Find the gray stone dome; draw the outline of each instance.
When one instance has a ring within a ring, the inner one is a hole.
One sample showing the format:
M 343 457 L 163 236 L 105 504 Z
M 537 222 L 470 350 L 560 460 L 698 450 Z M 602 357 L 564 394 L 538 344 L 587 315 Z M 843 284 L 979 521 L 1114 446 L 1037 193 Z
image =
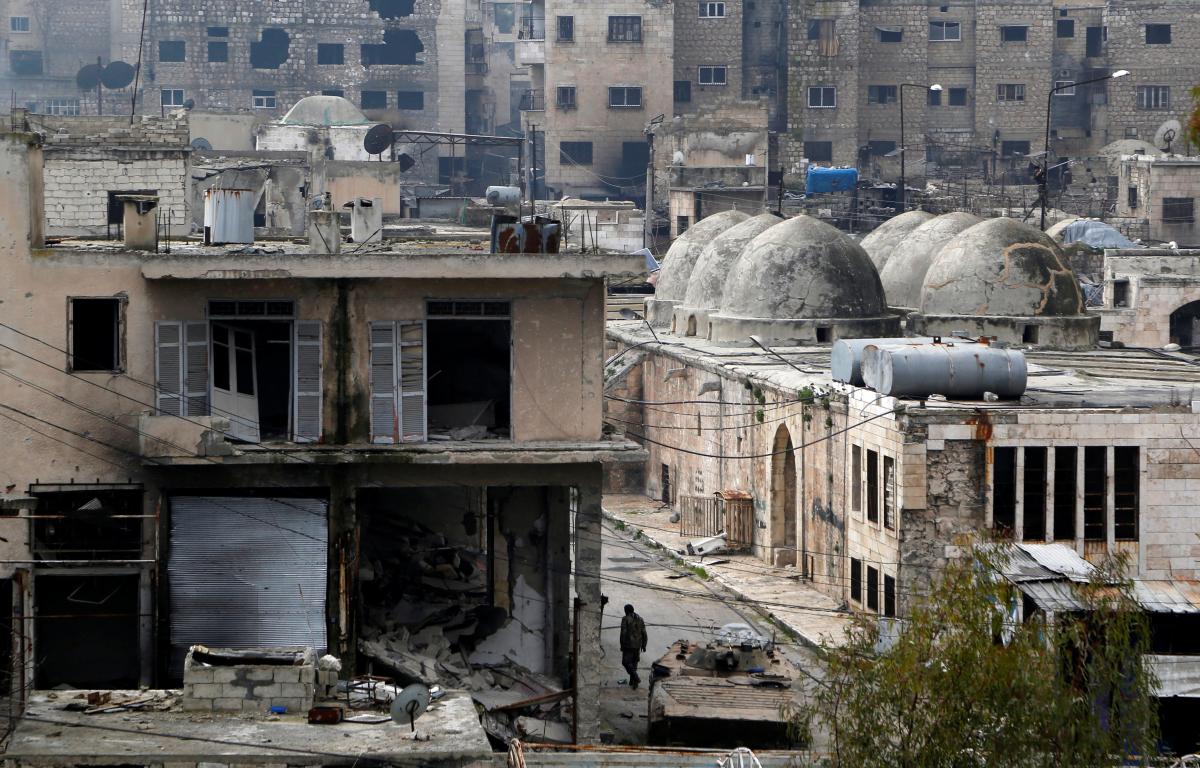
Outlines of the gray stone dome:
M 662 261 L 662 268 L 657 281 L 655 291 L 655 298 L 676 301 L 683 300 L 696 262 L 701 253 L 711 240 L 731 227 L 749 218 L 748 214 L 734 210 L 720 212 L 707 217 L 696 223 L 675 240 Z
M 731 269 L 747 245 L 763 232 L 785 220 L 774 214 L 767 213 L 750 218 L 731 227 L 712 239 L 702 250 L 697 260 L 684 297 L 684 307 L 716 309 L 720 306 Z
M 371 123 L 357 106 L 343 97 L 322 95 L 302 97 L 279 122 L 286 125 L 329 126 L 349 126 L 370 125 Z
M 932 218 L 912 230 L 897 244 L 885 266 L 880 269 L 880 276 L 889 306 L 895 307 L 914 308 L 919 305 L 924 276 L 942 247 L 961 232 L 981 222 L 977 216 L 963 212 L 953 212 Z
M 1097 342 L 1100 318 L 1086 313 L 1083 295 L 1068 260 L 1058 244 L 1040 230 L 1009 217 L 986 220 L 961 232 L 943 247 L 926 274 L 918 312 L 909 317 L 910 332 L 929 335 L 951 335 L 956 329 L 975 334 L 994 336 L 1003 341 L 1061 349 L 1093 348 Z
M 934 218 L 934 214 L 924 211 L 914 210 L 903 213 L 888 220 L 868 234 L 859 243 L 871 259 L 877 270 L 881 272 L 897 247 L 909 233 Z
M 895 335 L 898 331 L 898 318 L 888 313 L 879 277 L 864 249 L 836 228 L 803 214 L 765 230 L 747 245 L 730 272 L 719 311 L 711 317 L 710 338 L 723 343 L 746 344 L 752 333 L 779 344 L 827 343 L 839 338 Z

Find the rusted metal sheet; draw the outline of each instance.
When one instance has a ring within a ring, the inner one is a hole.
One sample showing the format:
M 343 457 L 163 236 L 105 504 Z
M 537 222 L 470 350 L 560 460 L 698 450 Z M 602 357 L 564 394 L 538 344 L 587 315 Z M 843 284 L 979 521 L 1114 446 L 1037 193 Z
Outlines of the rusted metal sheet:
M 492 221 L 492 253 L 533 253 L 554 254 L 559 253 L 562 227 L 559 221 L 545 217 L 537 216 L 531 220 L 518 220 L 516 216 L 504 215 L 494 215 Z

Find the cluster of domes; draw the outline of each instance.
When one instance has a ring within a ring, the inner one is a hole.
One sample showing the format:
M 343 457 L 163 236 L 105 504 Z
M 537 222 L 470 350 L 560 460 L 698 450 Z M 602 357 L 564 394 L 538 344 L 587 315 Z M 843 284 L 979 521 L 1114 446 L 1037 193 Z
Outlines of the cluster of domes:
M 751 334 L 778 345 L 828 343 L 838 339 L 900 336 L 901 318 L 907 314 L 907 333 L 917 335 L 986 334 L 1007 341 L 1064 349 L 1095 347 L 1100 318 L 1087 315 L 1079 285 L 1060 246 L 1038 229 L 1011 218 L 980 219 L 964 212 L 935 216 L 921 212 L 905 213 L 884 224 L 859 244 L 842 231 L 805 214 L 784 220 L 772 214 L 753 216 L 729 210 L 704 219 L 678 238 L 665 256 L 655 298 L 647 300 L 647 320 L 680 336 L 698 336 L 721 344 L 747 345 Z

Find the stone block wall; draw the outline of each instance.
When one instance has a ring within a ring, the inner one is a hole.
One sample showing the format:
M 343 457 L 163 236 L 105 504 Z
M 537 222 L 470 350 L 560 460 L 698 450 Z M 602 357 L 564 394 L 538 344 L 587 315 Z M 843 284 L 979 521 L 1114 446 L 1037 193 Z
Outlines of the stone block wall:
M 674 79 L 678 81 L 690 81 L 691 103 L 675 103 L 676 113 L 702 110 L 725 99 L 741 97 L 743 78 L 742 46 L 743 26 L 743 0 L 724 0 L 725 16 L 721 18 L 704 18 L 699 15 L 700 7 L 708 4 L 702 0 L 682 0 L 674 4 Z M 699 66 L 726 66 L 726 85 L 701 85 L 699 79 Z
M 856 165 L 858 156 L 859 88 L 866 88 L 859 78 L 859 3 L 845 0 L 793 0 L 790 8 L 788 40 L 789 67 L 788 92 L 790 141 L 783 143 L 787 150 L 784 159 L 786 171 L 803 156 L 803 143 L 807 141 L 832 141 L 832 165 Z M 826 86 L 836 87 L 836 107 L 809 107 L 809 88 Z M 809 21 L 832 20 L 834 24 L 833 41 L 808 40 Z
M 117 154 L 98 152 L 70 153 L 47 152 L 45 163 L 45 209 L 48 234 L 70 234 L 101 235 L 106 231 L 109 192 L 152 191 L 160 196 L 160 209 L 164 218 L 170 213 L 177 233 L 185 232 L 189 214 L 187 210 L 187 161 L 184 155 L 142 151 Z
M 183 707 L 187 711 L 267 713 L 274 706 L 286 707 L 289 713 L 305 713 L 312 707 L 316 694 L 318 673 L 315 653 L 310 649 L 305 649 L 304 664 L 294 666 L 249 664 L 233 666 L 208 666 L 194 660 L 192 650 L 185 657 Z M 272 649 L 277 650 L 302 650 L 298 649 Z M 326 677 L 331 673 L 321 671 Z

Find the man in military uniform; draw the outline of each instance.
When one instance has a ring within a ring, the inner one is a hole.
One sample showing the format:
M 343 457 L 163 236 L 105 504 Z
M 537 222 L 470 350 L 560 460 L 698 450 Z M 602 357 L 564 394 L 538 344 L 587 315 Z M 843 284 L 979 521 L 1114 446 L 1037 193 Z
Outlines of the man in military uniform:
M 622 654 L 622 665 L 628 674 L 630 688 L 637 690 L 640 681 L 637 669 L 641 653 L 645 651 L 647 646 L 647 637 L 644 620 L 634 610 L 632 604 L 625 604 L 624 609 L 625 615 L 622 619 L 620 633 L 620 646 Z

